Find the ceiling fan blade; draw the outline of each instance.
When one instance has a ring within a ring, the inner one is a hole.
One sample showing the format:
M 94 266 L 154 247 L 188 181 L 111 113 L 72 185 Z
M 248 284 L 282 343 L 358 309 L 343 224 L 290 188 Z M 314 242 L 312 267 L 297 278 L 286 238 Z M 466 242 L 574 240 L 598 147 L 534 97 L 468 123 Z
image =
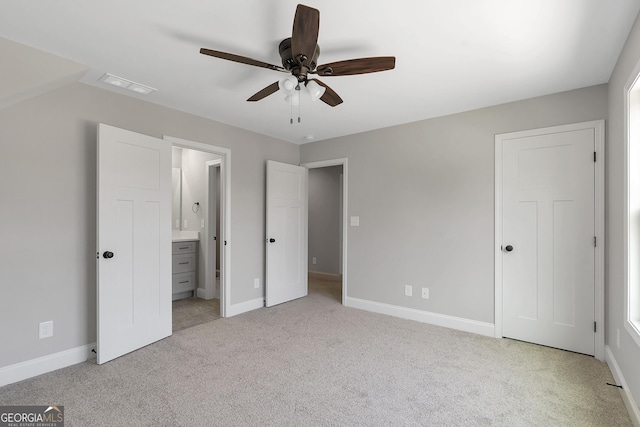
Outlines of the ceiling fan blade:
M 255 94 L 248 99 L 246 100 L 252 102 L 258 101 L 274 93 L 279 90 L 279 87 L 278 82 L 274 82 L 274 83 L 266 87 Z
M 316 74 L 320 76 L 341 76 L 363 74 L 390 70 L 395 68 L 395 57 L 391 56 L 387 57 L 375 57 L 354 59 L 324 64 L 317 67 Z
M 313 58 L 316 49 L 319 30 L 319 10 L 300 4 L 296 8 L 293 26 L 293 29 L 291 41 L 292 57 L 300 64 L 308 67 Z
M 325 92 L 320 99 L 320 100 L 333 107 L 334 107 L 342 103 L 343 101 L 337 93 L 327 85 L 321 81 L 316 79 L 308 79 L 313 81 L 326 88 Z
M 285 72 L 289 73 L 285 68 L 276 65 L 270 64 L 250 58 L 242 56 L 224 52 L 203 48 L 199 49 L 201 54 L 207 55 L 227 60 L 249 65 Z

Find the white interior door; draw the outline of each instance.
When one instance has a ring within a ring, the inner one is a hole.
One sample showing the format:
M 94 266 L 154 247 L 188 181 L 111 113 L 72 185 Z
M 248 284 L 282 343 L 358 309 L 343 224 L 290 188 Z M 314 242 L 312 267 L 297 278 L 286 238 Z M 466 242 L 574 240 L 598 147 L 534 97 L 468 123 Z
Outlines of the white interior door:
M 171 160 L 171 146 L 169 142 L 101 124 L 98 128 L 97 267 L 97 363 L 103 363 L 171 335 L 171 205 L 172 201 Z
M 502 243 L 503 336 L 582 353 L 593 355 L 595 338 L 594 328 L 595 312 L 594 302 L 595 170 L 594 162 L 595 138 L 593 128 L 518 137 L 503 141 L 503 181 Z
M 305 296 L 308 292 L 307 269 L 307 184 L 308 170 L 303 167 L 271 161 L 267 161 L 266 220 L 266 278 L 265 283 L 266 305 L 268 307 Z

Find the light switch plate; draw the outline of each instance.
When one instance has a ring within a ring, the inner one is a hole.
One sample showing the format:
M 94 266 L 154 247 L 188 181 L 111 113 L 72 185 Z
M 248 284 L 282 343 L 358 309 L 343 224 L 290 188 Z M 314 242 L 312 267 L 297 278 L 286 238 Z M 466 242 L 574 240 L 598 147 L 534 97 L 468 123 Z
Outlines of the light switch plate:
M 350 222 L 351 226 L 359 226 L 359 216 L 353 216 L 350 218 Z

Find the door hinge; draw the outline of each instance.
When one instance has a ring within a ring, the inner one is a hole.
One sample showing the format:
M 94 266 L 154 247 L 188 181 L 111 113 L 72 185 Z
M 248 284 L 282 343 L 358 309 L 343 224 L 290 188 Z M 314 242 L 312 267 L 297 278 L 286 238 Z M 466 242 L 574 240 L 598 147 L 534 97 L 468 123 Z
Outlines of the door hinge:
M 597 160 L 597 154 L 594 150 L 593 157 L 593 161 L 596 162 Z
M 597 331 L 597 322 L 594 321 L 594 333 L 598 332 Z
M 594 236 L 593 243 L 594 241 L 594 247 L 597 247 L 597 236 Z

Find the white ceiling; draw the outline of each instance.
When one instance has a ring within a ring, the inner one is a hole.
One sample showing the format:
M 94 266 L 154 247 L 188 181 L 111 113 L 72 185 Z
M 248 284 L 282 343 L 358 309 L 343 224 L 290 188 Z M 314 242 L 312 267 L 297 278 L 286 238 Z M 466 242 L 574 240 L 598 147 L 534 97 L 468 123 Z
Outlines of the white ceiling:
M 277 44 L 290 35 L 297 2 L 285 0 L 206 1 L 202 0 L 165 1 L 5 0 L 0 5 L 0 36 L 88 65 L 92 69 L 80 81 L 294 143 L 305 143 L 307 134 L 320 140 L 607 82 L 640 7 L 640 0 L 405 0 L 399 1 L 361 0 L 307 0 L 304 4 L 320 9 L 319 64 L 361 57 L 394 55 L 397 59 L 395 70 L 366 75 L 320 78 L 342 96 L 344 103 L 334 108 L 302 98 L 301 124 L 289 124 L 290 108 L 280 91 L 256 103 L 245 102 L 248 97 L 286 74 L 198 54 L 201 47 L 233 53 L 281 66 Z M 145 97 L 97 81 L 106 72 L 159 89 Z

